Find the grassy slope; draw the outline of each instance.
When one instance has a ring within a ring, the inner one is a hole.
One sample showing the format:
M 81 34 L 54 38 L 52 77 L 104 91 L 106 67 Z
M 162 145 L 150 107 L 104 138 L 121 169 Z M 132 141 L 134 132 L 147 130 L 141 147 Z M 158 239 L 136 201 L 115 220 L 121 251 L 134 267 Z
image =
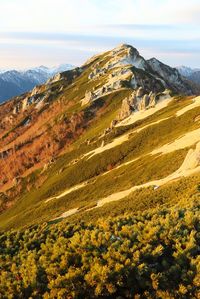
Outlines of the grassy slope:
M 100 145 L 96 137 L 93 144 L 87 145 L 85 141 L 100 134 L 110 123 L 113 118 L 117 113 L 122 98 L 128 90 L 108 96 L 107 101 L 106 113 L 88 128 L 86 132 L 73 146 L 72 152 L 61 156 L 51 168 L 47 170 L 48 180 L 37 190 L 34 189 L 23 195 L 15 206 L 0 216 L 0 222 L 2 227 L 16 227 L 49 220 L 69 209 L 76 207 L 82 208 L 95 205 L 98 199 L 118 191 L 123 190 L 150 180 L 162 178 L 179 168 L 184 159 L 188 149 L 184 149 L 161 156 L 155 156 L 151 157 L 147 154 L 156 147 L 171 141 L 183 134 L 198 127 L 200 125 L 193 120 L 200 114 L 200 108 L 194 109 L 179 117 L 175 117 L 175 112 L 191 102 L 191 99 L 177 99 L 167 107 L 147 118 L 123 129 L 118 129 L 106 137 L 108 143 L 112 138 L 121 134 L 141 127 L 163 118 L 170 117 L 169 119 L 159 124 L 151 126 L 134 135 L 126 142 L 110 150 L 104 152 L 87 160 L 86 158 L 73 165 L 69 165 L 71 161 L 94 148 Z M 59 199 L 55 199 L 48 203 L 44 203 L 44 200 L 70 187 L 86 180 L 92 180 L 92 183 Z M 114 169 L 103 176 L 100 175 L 107 171 L 110 165 L 118 165 L 139 156 L 142 156 L 140 160 L 117 169 Z M 60 168 L 63 168 L 63 172 L 58 173 Z M 95 211 L 94 214 L 99 213 Z

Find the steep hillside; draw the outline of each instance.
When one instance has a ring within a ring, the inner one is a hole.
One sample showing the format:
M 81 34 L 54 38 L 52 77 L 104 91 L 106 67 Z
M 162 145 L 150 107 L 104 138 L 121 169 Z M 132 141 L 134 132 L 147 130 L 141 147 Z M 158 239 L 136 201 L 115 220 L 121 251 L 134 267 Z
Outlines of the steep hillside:
M 183 77 L 181 77 L 181 76 L 177 70 L 177 69 L 169 67 L 169 66 L 164 64 L 155 58 L 151 58 L 153 59 L 148 60 L 148 64 L 150 65 L 154 72 L 158 74 L 165 82 L 167 85 L 165 86 L 173 90 L 178 93 L 180 93 L 187 94 L 190 89 L 192 94 L 192 89 L 189 83 L 185 81 Z
M 64 71 L 74 68 L 72 67 L 74 66 L 67 64 L 63 65 L 58 66 L 60 67 L 49 68 L 42 66 L 41 66 L 37 68 L 30 69 L 23 71 L 9 70 L 11 71 L 0 71 L 0 103 L 9 99 L 12 97 L 17 96 L 28 91 L 29 91 L 35 87 L 36 85 L 45 83 L 49 78 L 58 73 Z
M 146 61 L 135 48 L 127 45 L 121 45 L 113 50 L 93 57 L 80 68 L 58 74 L 43 85 L 35 87 L 31 92 L 15 98 L 0 106 L 0 169 L 1 211 L 8 210 L 0 216 L 0 220 L 6 226 L 16 225 L 16 218 L 18 225 L 24 225 L 29 223 L 30 215 L 35 214 L 31 221 L 35 222 L 58 217 L 67 211 L 66 215 L 75 213 L 82 208 L 87 209 L 91 206 L 101 206 L 113 199 L 120 199 L 127 196 L 132 192 L 142 187 L 162 185 L 172 180 L 173 174 L 180 166 L 189 147 L 194 146 L 198 139 L 199 98 L 195 98 L 194 103 L 191 97 L 171 97 L 178 93 L 187 95 L 193 93 L 192 86 L 185 84 L 177 71 L 153 59 Z M 162 153 L 162 145 L 174 142 L 175 146 Z M 182 144 L 176 144 L 176 139 L 180 140 L 184 134 Z M 179 116 L 181 109 L 185 109 L 185 113 Z M 157 169 L 156 165 L 164 165 Z M 174 176 L 181 177 L 181 173 Z M 161 184 L 160 179 L 165 179 Z
M 115 298 L 198 298 L 200 265 L 199 256 L 200 241 L 199 237 L 200 227 L 199 185 L 200 179 L 200 98 L 195 87 L 174 69 L 153 58 L 147 62 L 133 46 L 121 45 L 110 51 L 94 56 L 82 66 L 56 75 L 45 84 L 35 87 L 32 91 L 14 98 L 0 106 L 0 232 L 0 297 L 5 298 Z

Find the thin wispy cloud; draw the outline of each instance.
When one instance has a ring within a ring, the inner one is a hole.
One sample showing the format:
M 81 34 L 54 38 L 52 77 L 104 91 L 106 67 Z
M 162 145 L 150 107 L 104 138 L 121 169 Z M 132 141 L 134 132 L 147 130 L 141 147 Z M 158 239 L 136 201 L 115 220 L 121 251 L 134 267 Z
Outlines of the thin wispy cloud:
M 105 1 L 89 0 L 76 0 L 72 1 L 60 0 L 55 1 L 51 0 L 31 0 L 27 1 L 23 0 L 0 0 L 0 20 L 1 24 L 0 31 L 0 67 L 17 67 L 33 65 L 38 65 L 44 60 L 47 65 L 66 62 L 78 65 L 93 54 L 115 47 L 120 43 L 129 43 L 138 48 L 141 53 L 149 57 L 158 55 L 158 59 L 164 59 L 164 62 L 173 65 L 184 64 L 196 67 L 200 67 L 200 7 L 199 0 L 192 0 L 188 1 L 184 0 L 161 0 L 109 0 Z M 23 60 L 21 57 L 20 51 L 23 51 Z

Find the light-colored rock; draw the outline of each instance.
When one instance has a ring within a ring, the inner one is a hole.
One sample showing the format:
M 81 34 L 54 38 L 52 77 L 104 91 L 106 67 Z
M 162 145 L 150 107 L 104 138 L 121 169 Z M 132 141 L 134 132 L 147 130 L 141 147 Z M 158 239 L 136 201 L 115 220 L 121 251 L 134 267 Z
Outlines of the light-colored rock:
M 138 104 L 138 110 L 144 110 L 148 107 L 150 98 L 149 99 L 149 95 L 145 94 L 142 98 L 140 102 Z
M 62 73 L 58 73 L 51 78 L 47 80 L 47 84 L 51 83 L 56 82 L 62 79 Z
M 136 94 L 137 97 L 141 97 L 144 96 L 145 92 L 143 88 L 141 87 L 139 87 Z
M 21 182 L 22 178 L 20 177 L 15 177 L 13 180 L 13 184 L 16 185 L 17 185 Z
M 82 99 L 82 106 L 85 105 L 86 105 L 92 102 L 95 97 L 93 92 L 89 91 L 86 91 L 85 96 L 85 97 L 86 98 Z
M 33 96 L 29 97 L 27 97 L 23 100 L 22 105 L 22 111 L 24 111 L 31 105 L 35 102 L 35 97 Z
M 129 98 L 129 102 L 132 107 L 136 108 L 137 104 L 137 101 L 136 92 L 134 91 Z
M 101 147 L 104 147 L 105 142 L 106 141 L 102 140 Z
M 149 107 L 155 107 L 156 103 L 156 94 L 152 92 L 150 92 L 149 97 Z
M 183 163 L 179 169 L 179 171 L 186 170 L 194 169 L 195 168 L 200 165 L 200 142 L 198 142 L 195 149 L 190 149 L 187 154 Z
M 112 120 L 110 127 L 112 130 L 118 122 L 115 118 L 114 120 Z
M 13 112 L 13 114 L 18 114 L 20 111 L 20 104 L 18 104 L 14 107 Z
M 120 112 L 118 118 L 119 120 L 123 120 L 131 115 L 132 111 L 132 109 L 128 98 L 125 98 L 122 102 L 122 104 Z

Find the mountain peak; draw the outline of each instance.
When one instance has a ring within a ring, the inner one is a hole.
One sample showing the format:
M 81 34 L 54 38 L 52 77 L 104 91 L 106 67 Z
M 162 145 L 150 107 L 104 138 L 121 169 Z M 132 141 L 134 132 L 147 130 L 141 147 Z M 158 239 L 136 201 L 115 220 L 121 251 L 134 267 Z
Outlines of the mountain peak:
M 122 44 L 124 43 L 120 44 L 112 50 L 110 51 L 116 53 L 120 52 L 124 52 L 123 51 L 130 55 L 131 53 L 131 55 L 135 54 L 136 55 L 140 55 L 138 50 L 134 47 L 133 46 L 128 44 Z
M 155 58 L 146 61 L 135 48 L 129 45 L 123 44 L 111 50 L 95 56 L 81 68 L 76 68 L 57 75 L 45 83 L 34 88 L 33 90 L 13 99 L 7 103 L 1 106 L 0 113 L 3 125 L 0 129 L 0 135 L 5 136 L 1 141 L 3 155 L 9 156 L 13 148 L 12 141 L 17 148 L 19 134 L 25 135 L 22 147 L 20 137 L 19 140 L 19 155 L 24 154 L 26 150 L 26 144 L 34 144 L 36 139 L 45 151 L 38 154 L 38 146 L 35 147 L 29 157 L 32 162 L 36 158 L 38 162 L 43 163 L 52 156 L 57 155 L 83 132 L 97 116 L 103 112 L 111 98 L 117 103 L 118 110 L 113 121 L 120 121 L 134 113 L 141 110 L 147 110 L 157 105 L 161 99 L 165 99 L 171 95 L 169 91 L 166 95 L 164 90 L 168 89 L 178 94 L 191 94 L 193 90 L 191 86 L 181 77 L 177 70 L 160 62 Z M 44 110 L 49 120 L 49 126 L 56 131 L 56 140 L 52 139 L 53 135 L 49 134 L 48 126 L 45 125 L 41 134 L 34 138 L 34 134 L 27 137 L 26 129 L 46 121 L 42 117 Z M 20 74 L 21 82 L 15 73 L 15 83 L 19 88 L 20 92 L 23 93 L 20 89 L 21 83 L 25 80 L 25 76 L 29 76 L 29 83 L 36 74 L 33 71 Z M 29 163 L 22 165 L 13 175 L 22 175 Z M 0 174 L 0 180 L 8 174 Z M 63 117 L 59 117 L 63 112 Z M 50 119 L 55 119 L 51 123 Z M 30 142 L 27 143 L 27 138 Z
M 113 49 L 114 50 L 116 50 L 123 49 L 121 50 L 125 49 L 123 50 L 128 49 L 132 49 L 138 52 L 138 50 L 131 45 L 129 44 L 122 43 L 120 44 Z

